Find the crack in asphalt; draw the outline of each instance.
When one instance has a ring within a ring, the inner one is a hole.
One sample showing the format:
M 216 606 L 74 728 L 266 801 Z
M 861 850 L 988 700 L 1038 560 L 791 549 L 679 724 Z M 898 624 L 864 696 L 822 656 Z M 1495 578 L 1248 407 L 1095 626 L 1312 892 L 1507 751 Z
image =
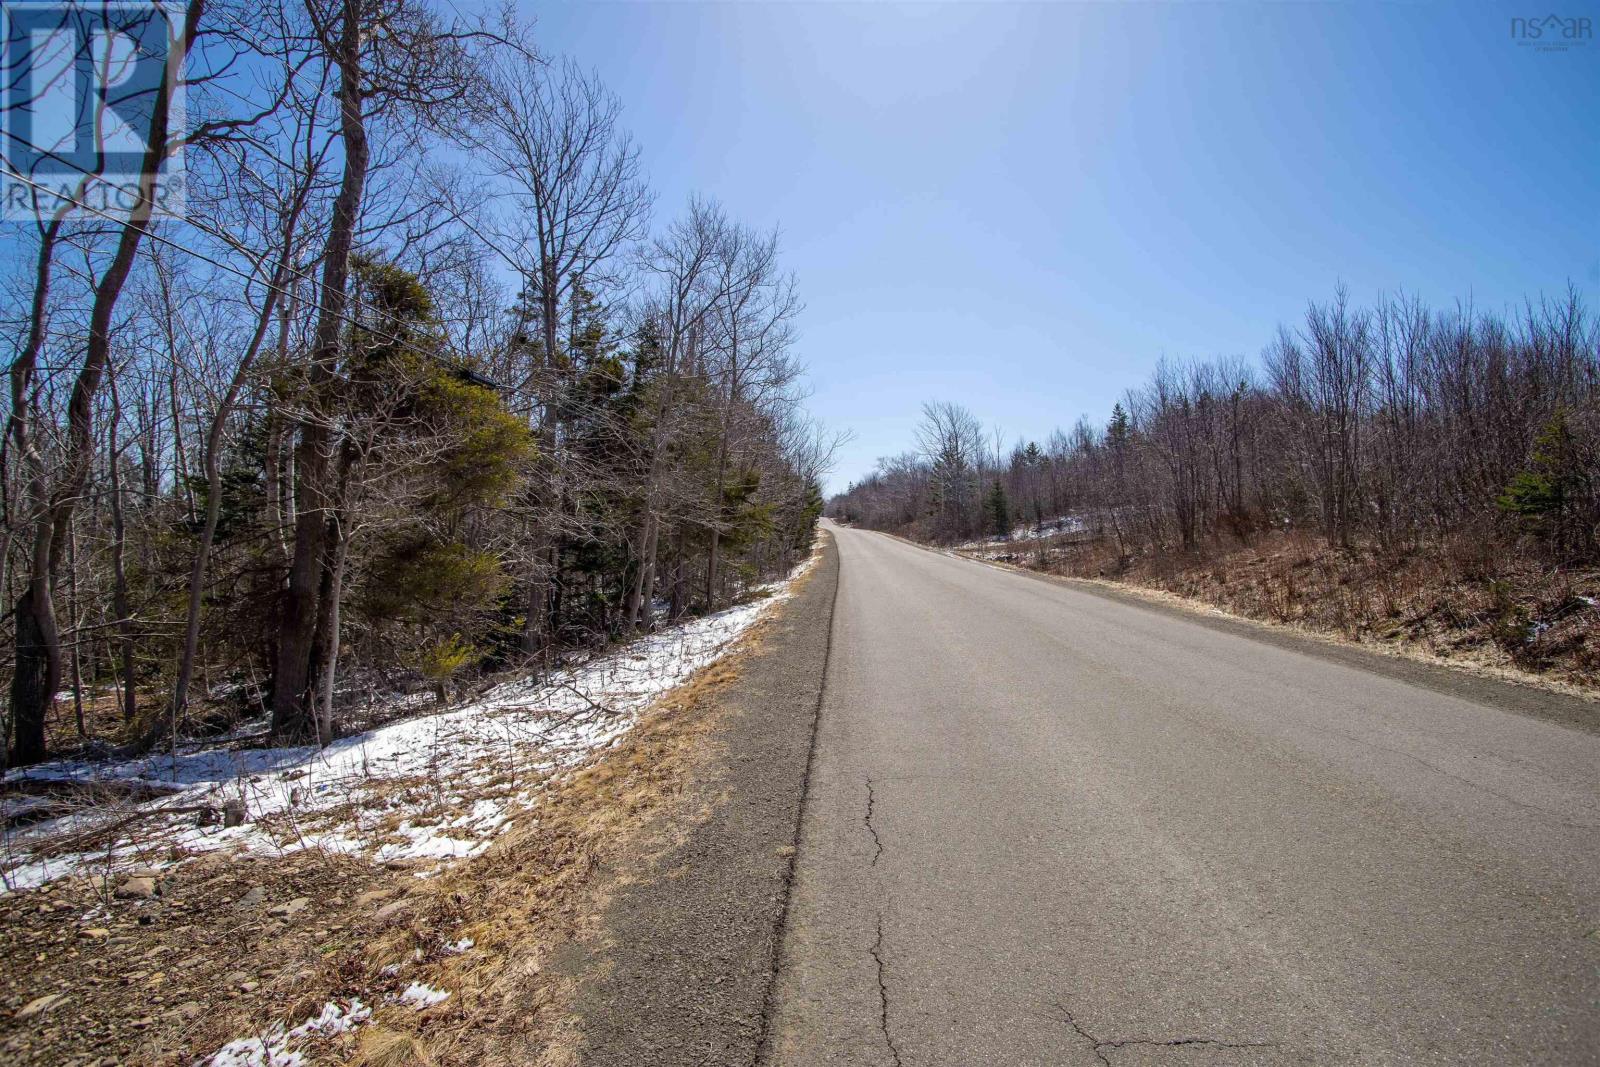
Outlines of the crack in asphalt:
M 875 962 L 880 1006 L 880 1029 L 895 1067 L 902 1067 L 901 1055 L 890 1030 L 890 1008 L 885 961 L 883 957 L 884 925 L 882 909 L 877 914 L 875 940 L 869 952 Z M 875 867 L 885 850 L 874 821 L 876 801 L 876 791 L 873 779 L 869 776 L 864 779 L 866 794 L 866 805 L 862 823 L 872 839 L 876 849 L 868 866 Z
M 1231 1042 L 1202 1038 L 1183 1038 L 1167 1040 L 1134 1038 L 1101 1042 L 1099 1047 L 1114 1049 L 1140 1045 L 1165 1047 L 1202 1046 L 1230 1049 L 1270 1048 L 1278 1047 L 1276 1043 L 1268 1042 Z
M 873 781 L 869 776 L 865 781 L 866 795 L 866 808 L 864 818 L 865 827 L 872 837 L 875 847 L 875 851 L 870 865 L 875 867 L 885 849 L 873 821 L 875 805 L 875 790 Z
M 1072 1012 L 1063 1004 L 1058 1003 L 1054 1006 L 1067 1024 L 1083 1039 L 1090 1044 L 1092 1053 L 1107 1067 L 1111 1067 L 1110 1061 L 1101 1051 L 1103 1043 L 1091 1033 L 1082 1027 Z
M 895 1067 L 902 1067 L 903 1061 L 890 1031 L 889 1016 L 890 1012 L 888 987 L 886 980 L 886 965 L 882 955 L 883 945 L 883 918 L 881 912 L 877 919 L 875 942 L 870 951 L 876 965 L 880 1007 L 880 1028 Z
M 1090 1050 L 1105 1067 L 1113 1067 L 1112 1062 L 1106 1053 L 1133 1046 L 1176 1047 L 1196 1046 L 1229 1049 L 1278 1048 L 1274 1042 L 1231 1042 L 1208 1038 L 1192 1037 L 1161 1039 L 1139 1037 L 1112 1039 L 1100 1039 L 1082 1026 L 1072 1012 L 1063 1004 L 1057 1003 L 1053 1006 L 1075 1033 L 1091 1046 Z

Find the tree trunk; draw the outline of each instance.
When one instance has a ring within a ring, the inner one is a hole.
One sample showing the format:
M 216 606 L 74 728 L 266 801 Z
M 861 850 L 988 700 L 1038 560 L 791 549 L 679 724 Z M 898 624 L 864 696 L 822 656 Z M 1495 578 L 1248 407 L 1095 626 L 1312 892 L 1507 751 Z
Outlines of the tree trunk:
M 41 761 L 46 755 L 45 734 L 46 713 L 59 686 L 60 673 L 59 640 L 48 595 L 39 596 L 35 582 L 31 584 L 18 603 L 15 615 L 17 658 L 11 689 L 13 735 L 9 758 L 10 766 L 23 766 Z
M 340 643 L 342 588 L 347 562 L 350 539 L 336 518 L 331 532 L 332 542 L 320 641 L 323 647 L 322 668 L 319 689 L 317 735 L 319 743 L 328 744 L 337 737 L 337 723 L 334 710 L 334 702 Z
M 8 422 L 7 447 L 14 449 L 27 476 L 24 498 L 32 513 L 29 520 L 33 528 L 27 559 L 28 581 L 13 610 L 15 617 L 15 662 L 9 697 L 11 737 L 7 738 L 9 765 L 35 763 L 45 755 L 45 714 L 59 684 L 60 653 L 50 589 L 49 530 L 47 479 L 43 460 L 30 435 L 29 416 L 33 411 L 32 382 L 44 340 L 54 247 L 68 205 L 63 205 L 44 230 L 36 262 L 29 334 L 9 371 L 12 408 Z
M 273 735 L 282 738 L 304 737 L 311 730 L 310 685 L 312 678 L 312 662 L 318 614 L 322 557 L 324 553 L 329 431 L 313 422 L 301 426 L 301 438 L 295 450 L 298 508 L 294 530 L 294 547 L 279 629 L 278 657 L 273 676 Z
M 685 558 L 686 529 L 680 524 L 674 539 L 671 604 L 669 610 L 669 620 L 675 621 L 681 618 L 687 608 L 687 580 Z
M 327 419 L 314 410 L 311 418 L 300 420 L 300 440 L 295 451 L 296 508 L 294 546 L 280 624 L 279 648 L 273 676 L 272 734 L 278 738 L 304 736 L 312 729 L 315 638 L 319 614 L 319 594 L 330 493 L 331 436 Z M 339 191 L 335 199 L 324 254 L 320 307 L 309 365 L 309 399 L 315 407 L 328 400 L 341 344 L 349 266 L 369 162 L 361 89 L 362 26 L 353 0 L 346 0 L 336 61 L 340 69 L 341 138 L 346 158 Z
M 108 378 L 112 404 L 110 425 L 108 429 L 110 500 L 113 533 L 112 546 L 113 591 L 112 604 L 117 623 L 121 664 L 120 670 L 122 690 L 121 709 L 124 723 L 133 723 L 137 713 L 135 643 L 128 592 L 125 561 L 126 533 L 120 469 L 119 434 L 121 409 L 115 367 Z
M 77 574 L 78 569 L 76 527 L 76 522 L 69 524 L 68 543 L 68 622 L 72 640 L 70 648 L 70 679 L 73 701 L 74 719 L 79 739 L 84 740 L 87 736 L 83 705 L 83 681 L 80 650 L 80 616 Z
M 533 555 L 536 561 L 530 569 L 527 608 L 521 640 L 521 651 L 531 656 L 540 652 L 543 630 L 543 620 L 547 614 L 548 584 L 540 572 L 543 565 L 540 559 L 542 546 L 536 534 Z
M 649 629 L 653 618 L 653 604 L 659 543 L 660 520 L 654 517 L 649 525 L 644 553 L 644 566 L 640 580 L 641 595 L 637 620 L 637 625 L 642 628 Z
M 650 564 L 655 538 L 655 519 L 652 512 L 653 502 L 647 501 L 645 515 L 641 524 L 639 539 L 638 563 L 626 601 L 625 622 L 628 629 L 635 629 L 640 625 L 641 609 L 649 592 L 649 584 L 653 579 L 653 568 Z
M 540 462 L 548 465 L 552 473 L 552 483 L 548 488 L 552 511 L 558 512 L 562 505 L 561 475 L 557 451 L 559 444 L 556 424 L 558 409 L 554 399 L 557 391 L 553 378 L 558 373 L 557 346 L 560 309 L 560 279 L 556 273 L 556 265 L 547 252 L 542 254 L 540 268 L 540 322 L 544 362 L 552 380 L 546 383 L 548 398 L 542 409 L 539 438 Z M 532 573 L 528 616 L 523 634 L 523 650 L 530 655 L 544 650 L 550 641 L 551 558 L 556 548 L 553 531 L 539 524 L 536 511 L 533 552 L 536 563 Z M 541 243 L 545 240 L 541 224 Z
M 142 159 L 138 199 L 120 233 L 111 262 L 95 288 L 83 365 L 75 379 L 68 405 L 68 430 L 62 477 L 45 516 L 35 542 L 36 557 L 29 592 L 35 622 L 28 626 L 30 644 L 41 641 L 47 669 L 40 673 L 36 650 L 25 656 L 21 645 L 24 626 L 19 617 L 18 677 L 29 672 L 29 683 L 14 682 L 12 708 L 18 724 L 18 745 L 43 755 L 43 718 L 60 678 L 60 646 L 50 599 L 50 580 L 77 503 L 84 493 L 94 453 L 92 426 L 94 398 L 109 362 L 114 311 L 154 212 L 156 184 L 169 141 L 170 93 L 193 41 L 205 0 L 190 0 L 180 46 L 169 55 L 166 76 L 154 102 L 148 143 Z M 37 738 L 23 736 L 23 727 L 39 730 Z

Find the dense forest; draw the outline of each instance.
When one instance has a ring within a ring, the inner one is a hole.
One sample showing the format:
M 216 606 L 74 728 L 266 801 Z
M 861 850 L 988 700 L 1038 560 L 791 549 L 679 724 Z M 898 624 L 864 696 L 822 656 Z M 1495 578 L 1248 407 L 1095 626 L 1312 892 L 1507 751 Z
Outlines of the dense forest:
M 244 5 L 188 2 L 186 108 L 152 107 L 150 160 L 183 150 L 187 190 L 180 218 L 155 212 L 153 177 L 129 212 L 94 208 L 97 175 L 86 170 L 68 195 L 35 186 L 40 222 L 10 226 L 1 330 L 10 361 L 2 478 L 8 762 L 27 763 L 96 735 L 137 746 L 261 714 L 276 738 L 327 740 L 341 733 L 344 708 L 394 686 L 448 691 L 474 673 L 558 663 L 565 652 L 731 603 L 808 552 L 831 442 L 802 409 L 801 369 L 791 354 L 799 299 L 773 233 L 740 224 L 707 198 L 659 211 L 614 97 L 587 71 L 541 51 L 526 25 L 470 21 L 414 0 L 314 0 Z
M 1339 600 L 1336 628 L 1353 632 L 1379 615 L 1402 619 L 1458 611 L 1439 584 L 1468 579 L 1482 589 L 1470 606 L 1523 662 L 1534 637 L 1590 603 L 1570 585 L 1600 558 L 1600 328 L 1575 291 L 1506 317 L 1459 307 L 1443 313 L 1401 297 L 1359 309 L 1340 291 L 1331 302 L 1311 304 L 1298 328 L 1282 327 L 1258 360 L 1163 361 L 1144 385 L 1129 390 L 1103 423 L 1081 418 L 1071 430 L 1013 446 L 959 404 L 927 404 L 914 451 L 880 461 L 875 472 L 829 502 L 829 513 L 849 522 L 949 544 L 984 539 L 1029 541 L 1021 562 L 1074 573 L 1142 579 L 1279 620 L 1312 621 Z M 1260 548 L 1293 536 L 1316 540 L 1322 553 L 1305 552 L 1268 574 L 1270 560 L 1259 551 L 1245 556 L 1251 595 L 1227 587 L 1242 580 L 1218 561 L 1240 546 Z M 1591 626 L 1571 626 L 1567 650 L 1582 678 L 1600 668 Z M 1411 606 L 1394 589 L 1394 576 L 1425 563 L 1439 574 L 1415 577 Z M 1313 562 L 1328 574 L 1320 589 L 1312 581 Z M 1194 571 L 1184 583 L 1167 580 L 1186 566 Z

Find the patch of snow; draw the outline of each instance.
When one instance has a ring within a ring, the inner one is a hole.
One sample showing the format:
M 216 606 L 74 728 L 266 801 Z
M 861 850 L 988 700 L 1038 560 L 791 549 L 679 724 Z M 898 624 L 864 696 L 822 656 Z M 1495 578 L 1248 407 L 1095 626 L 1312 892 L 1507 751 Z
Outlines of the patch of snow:
M 209 1067 L 300 1067 L 305 1062 L 300 1054 L 283 1048 L 278 1038 L 249 1038 L 231 1041 L 221 1049 L 208 1061 Z
M 207 1061 L 208 1067 L 301 1067 L 305 1060 L 299 1051 L 291 1047 L 313 1037 L 330 1037 L 349 1032 L 371 1017 L 371 1009 L 354 997 L 344 1006 L 331 1002 L 326 1003 L 318 1014 L 287 1031 L 280 1023 L 261 1036 L 234 1040 L 223 1046 Z
M 421 982 L 413 982 L 396 998 L 399 1002 L 417 1010 L 422 1010 L 442 1002 L 451 995 L 446 991 L 440 990 Z
M 334 1002 L 325 1003 L 321 1012 L 290 1031 L 287 1036 L 292 1040 L 314 1035 L 326 1037 L 349 1032 L 371 1017 L 371 1009 L 363 1004 L 358 998 L 352 998 L 346 1006 L 342 1008 Z
M 104 874 L 121 866 L 166 866 L 167 857 L 227 849 L 272 854 L 305 848 L 362 855 L 384 861 L 445 862 L 478 856 L 507 825 L 515 812 L 536 803 L 539 783 L 582 762 L 626 733 L 654 701 L 721 656 L 740 635 L 786 597 L 809 560 L 786 580 L 759 588 L 760 599 L 660 630 L 610 653 L 597 654 L 548 674 L 502 684 L 465 706 L 401 721 L 333 742 L 325 747 L 219 747 L 216 742 L 126 762 L 60 761 L 9 772 L 5 781 L 69 782 L 91 792 L 96 783 L 157 786 L 167 794 L 141 803 L 85 805 L 82 812 L 41 821 L 10 834 L 0 866 L 5 891 L 34 886 L 70 874 Z M 197 826 L 193 811 L 206 806 L 220 809 L 226 800 L 244 800 L 248 821 L 237 827 Z M 64 838 L 113 826 L 122 818 L 133 825 L 96 849 L 55 853 Z M 239 737 L 259 736 L 263 722 L 238 730 Z
M 476 942 L 471 938 L 463 938 L 457 941 L 446 943 L 443 947 L 448 952 L 452 954 L 460 954 L 465 952 L 472 948 Z
M 1019 541 L 1044 539 L 1063 534 L 1081 533 L 1089 528 L 1083 516 L 1067 515 L 1044 520 L 1039 523 L 1031 523 L 1018 526 L 1005 535 L 995 535 L 985 538 L 966 542 L 956 546 L 957 550 L 975 552 L 998 545 Z

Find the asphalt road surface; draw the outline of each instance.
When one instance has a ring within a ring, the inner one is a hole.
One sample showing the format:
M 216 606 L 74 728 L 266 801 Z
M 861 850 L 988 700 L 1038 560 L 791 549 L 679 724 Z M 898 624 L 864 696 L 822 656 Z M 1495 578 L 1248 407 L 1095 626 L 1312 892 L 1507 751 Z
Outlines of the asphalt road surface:
M 1600 1064 L 1600 736 L 1590 727 L 1504 709 L 1509 689 L 1409 681 L 1340 657 L 920 549 L 878 534 L 835 528 L 842 563 L 833 639 L 764 1060 L 794 1067 L 844 1065 L 1423 1064 Z

